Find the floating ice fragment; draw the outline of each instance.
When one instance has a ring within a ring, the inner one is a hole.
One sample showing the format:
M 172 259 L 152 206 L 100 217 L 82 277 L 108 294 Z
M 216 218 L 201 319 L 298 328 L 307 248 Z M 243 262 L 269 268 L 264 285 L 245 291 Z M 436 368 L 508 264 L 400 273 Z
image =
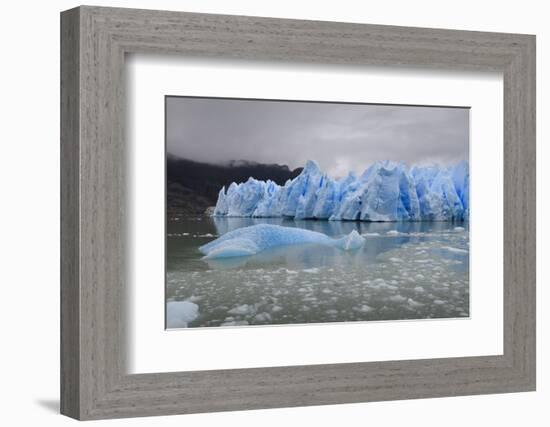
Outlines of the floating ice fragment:
M 453 253 L 462 254 L 468 254 L 468 250 L 446 246 L 445 246 L 440 249 L 443 249 Z
M 245 315 L 250 314 L 255 310 L 253 305 L 242 304 L 242 305 L 237 306 L 227 311 L 229 312 L 226 313 L 233 315 Z
M 249 322 L 245 320 L 240 320 L 236 321 L 232 321 L 224 322 L 219 326 L 244 326 L 249 324 Z
M 254 318 L 254 321 L 257 322 L 267 322 L 271 321 L 271 316 L 269 313 L 265 312 L 257 314 Z
M 169 301 L 166 306 L 166 322 L 168 328 L 186 328 L 189 322 L 191 322 L 197 318 L 199 314 L 199 306 L 193 302 L 187 301 Z
M 423 306 L 424 304 L 421 303 L 414 300 L 410 298 L 407 301 L 408 305 L 414 308 L 418 308 Z
M 187 301 L 194 303 L 201 301 L 204 297 L 199 295 L 191 295 L 188 299 L 187 297 Z
M 357 308 L 356 309 L 356 310 L 363 313 L 367 313 L 372 311 L 373 310 L 372 307 L 369 306 L 365 304 L 364 304 Z
M 390 300 L 394 302 L 403 302 L 407 300 L 407 298 L 398 294 L 396 295 L 392 295 L 394 296 L 389 297 L 389 301 Z
M 348 235 L 336 240 L 335 243 L 336 246 L 347 251 L 349 250 L 353 250 L 361 248 L 364 244 L 365 238 L 360 235 L 356 230 L 352 230 Z
M 272 313 L 273 312 L 274 313 L 282 311 L 284 309 L 281 306 L 275 305 L 271 308 Z

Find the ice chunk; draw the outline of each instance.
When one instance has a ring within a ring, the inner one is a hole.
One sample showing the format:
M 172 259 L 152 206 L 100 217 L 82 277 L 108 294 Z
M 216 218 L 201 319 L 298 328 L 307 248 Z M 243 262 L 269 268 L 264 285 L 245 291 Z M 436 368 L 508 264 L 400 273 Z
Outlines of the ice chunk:
M 268 322 L 272 320 L 271 316 L 269 313 L 265 312 L 257 314 L 254 318 L 254 321 L 257 322 Z
M 446 246 L 441 248 L 453 253 L 460 254 L 468 254 L 469 252 L 468 250 Z
M 409 297 L 407 301 L 410 307 L 411 306 L 413 308 L 418 308 L 423 306 L 425 305 L 421 303 L 416 301 Z
M 365 238 L 360 235 L 356 230 L 352 230 L 348 235 L 336 240 L 335 243 L 336 246 L 347 251 L 348 250 L 353 250 L 361 248 L 365 242 Z
M 372 307 L 369 306 L 365 304 L 364 304 L 357 308 L 356 309 L 356 310 L 361 312 L 366 313 L 371 312 L 373 310 Z
M 233 315 L 244 315 L 251 314 L 256 311 L 255 310 L 254 306 L 250 306 L 246 304 L 245 304 L 234 307 L 227 312 L 227 313 Z
M 245 320 L 240 320 L 238 321 L 230 321 L 224 322 L 219 326 L 226 326 L 224 327 L 231 326 L 244 326 L 249 325 L 249 322 Z
M 365 239 L 354 230 L 349 235 L 339 239 L 334 239 L 322 233 L 298 228 L 267 224 L 258 224 L 233 230 L 210 242 L 198 248 L 208 259 L 235 257 L 252 255 L 267 249 L 277 247 L 311 243 L 337 247 L 346 250 L 352 250 L 361 247 L 364 243 Z
M 187 327 L 189 322 L 191 322 L 197 318 L 199 314 L 199 306 L 193 302 L 187 301 L 169 301 L 166 306 L 166 322 L 168 328 L 183 328 Z

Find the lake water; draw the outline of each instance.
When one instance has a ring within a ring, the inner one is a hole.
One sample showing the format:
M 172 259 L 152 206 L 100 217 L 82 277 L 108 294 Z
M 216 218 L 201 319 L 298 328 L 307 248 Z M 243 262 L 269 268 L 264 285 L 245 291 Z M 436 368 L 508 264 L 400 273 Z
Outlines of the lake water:
M 167 220 L 166 301 L 190 301 L 198 305 L 198 317 L 186 326 L 191 327 L 311 323 L 463 317 L 469 317 L 469 234 L 468 223 L 423 222 L 379 223 L 280 219 L 216 218 L 202 216 L 173 218 Z M 203 260 L 198 247 L 229 231 L 242 227 L 261 223 L 275 224 L 318 231 L 333 237 L 341 237 L 354 229 L 366 238 L 365 246 L 355 251 L 343 251 L 337 248 L 317 245 L 304 245 L 271 249 L 253 256 L 219 260 Z M 176 326 L 168 323 L 167 328 Z

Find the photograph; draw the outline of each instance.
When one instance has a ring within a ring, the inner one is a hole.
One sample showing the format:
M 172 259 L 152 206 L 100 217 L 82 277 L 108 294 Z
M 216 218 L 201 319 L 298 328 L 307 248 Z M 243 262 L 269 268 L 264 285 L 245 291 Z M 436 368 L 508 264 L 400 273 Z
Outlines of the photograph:
M 469 244 L 470 193 L 469 178 L 470 108 L 466 106 L 401 105 L 299 100 L 224 98 L 165 95 L 165 146 L 166 152 L 165 213 L 165 323 L 166 329 L 317 324 L 321 323 L 470 318 Z

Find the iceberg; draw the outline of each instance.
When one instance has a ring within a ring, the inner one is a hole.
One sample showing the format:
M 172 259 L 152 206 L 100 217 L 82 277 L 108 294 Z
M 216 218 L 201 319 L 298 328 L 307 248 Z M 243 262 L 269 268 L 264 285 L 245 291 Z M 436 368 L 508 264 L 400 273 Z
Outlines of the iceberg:
M 352 230 L 348 235 L 334 241 L 334 245 L 339 248 L 347 251 L 351 250 L 355 250 L 361 248 L 365 242 L 365 238 L 360 235 L 356 230 Z
M 366 221 L 463 221 L 469 219 L 469 166 L 467 161 L 462 161 L 452 167 L 445 168 L 437 165 L 409 167 L 403 163 L 388 161 L 379 161 L 372 164 L 359 176 L 352 173 L 341 179 L 334 179 L 324 173 L 315 161 L 308 160 L 300 175 L 281 186 L 272 181 L 262 181 L 251 178 L 242 183 L 231 183 L 227 189 L 223 187 L 219 193 L 213 216 L 222 217 L 239 217 L 311 219 Z M 246 251 L 253 250 L 247 243 L 240 249 Z
M 298 228 L 267 224 L 258 224 L 233 230 L 198 248 L 206 259 L 214 259 L 247 256 L 253 255 L 265 250 L 276 247 L 304 244 L 317 244 L 335 247 L 348 251 L 358 249 L 363 246 L 365 239 L 355 230 L 342 238 L 334 239 L 322 233 Z
M 166 306 L 166 323 L 168 328 L 184 328 L 189 326 L 187 325 L 199 316 L 199 306 L 193 302 L 187 301 L 169 301 Z

